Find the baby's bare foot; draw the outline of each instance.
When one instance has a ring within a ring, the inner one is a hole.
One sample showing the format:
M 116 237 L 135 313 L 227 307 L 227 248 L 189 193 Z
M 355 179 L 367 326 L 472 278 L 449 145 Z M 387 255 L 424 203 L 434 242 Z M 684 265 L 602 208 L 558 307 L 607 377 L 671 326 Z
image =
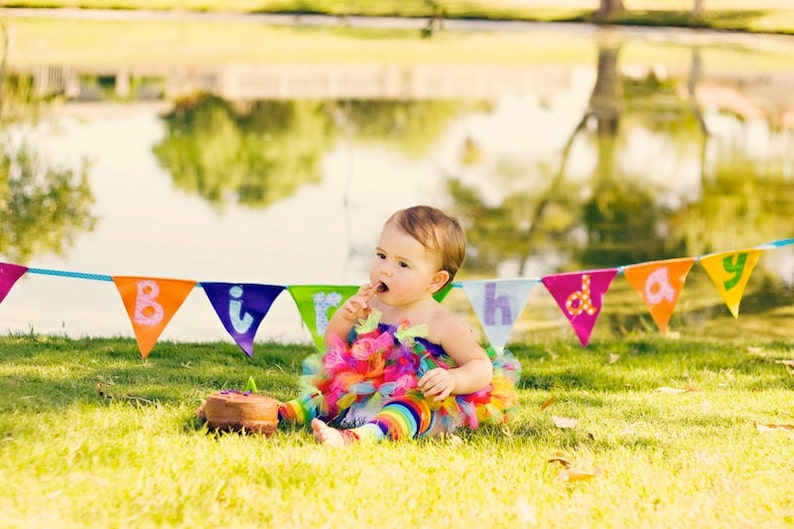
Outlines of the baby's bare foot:
M 329 426 L 321 420 L 315 418 L 311 422 L 314 438 L 320 443 L 335 447 L 342 447 L 346 445 L 344 436 L 341 431 Z

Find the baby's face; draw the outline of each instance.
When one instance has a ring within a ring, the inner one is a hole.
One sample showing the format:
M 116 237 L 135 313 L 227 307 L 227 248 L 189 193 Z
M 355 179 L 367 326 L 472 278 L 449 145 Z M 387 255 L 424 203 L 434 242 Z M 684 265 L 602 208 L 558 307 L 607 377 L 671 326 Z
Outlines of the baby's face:
M 440 269 L 440 258 L 434 253 L 429 251 L 418 241 L 394 223 L 388 223 L 382 231 L 370 272 L 370 282 L 377 286 L 378 296 L 386 305 L 402 305 L 423 299 L 433 293 L 430 289 L 434 274 Z

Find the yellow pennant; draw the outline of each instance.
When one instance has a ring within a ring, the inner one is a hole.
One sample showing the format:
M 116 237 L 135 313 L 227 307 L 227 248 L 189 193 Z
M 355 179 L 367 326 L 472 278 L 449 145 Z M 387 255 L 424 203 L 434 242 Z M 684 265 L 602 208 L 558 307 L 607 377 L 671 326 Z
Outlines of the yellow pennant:
M 763 250 L 751 249 L 723 252 L 701 257 L 700 263 L 706 271 L 725 302 L 734 318 L 738 318 L 740 302 L 752 271 L 757 263 Z

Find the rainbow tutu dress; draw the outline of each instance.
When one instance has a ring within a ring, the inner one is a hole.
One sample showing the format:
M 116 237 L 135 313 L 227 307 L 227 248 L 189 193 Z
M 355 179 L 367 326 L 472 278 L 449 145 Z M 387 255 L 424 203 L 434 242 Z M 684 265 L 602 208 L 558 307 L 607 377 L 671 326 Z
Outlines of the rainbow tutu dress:
M 350 346 L 339 339 L 330 345 L 324 353 L 311 355 L 304 360 L 301 381 L 302 394 L 311 414 L 345 427 L 357 426 L 371 419 L 388 402 L 406 396 L 424 398 L 417 388 L 418 380 L 430 369 L 455 367 L 454 361 L 440 346 L 423 338 L 428 334 L 426 325 L 410 326 L 405 320 L 396 326 L 378 323 L 382 314 L 374 310 L 366 320 L 361 320 L 351 333 Z M 469 394 L 451 395 L 442 401 L 425 399 L 444 432 L 449 433 L 464 425 L 473 429 L 486 422 L 501 424 L 508 421 L 517 410 L 518 398 L 515 386 L 519 379 L 521 368 L 519 361 L 507 349 L 499 354 L 490 346 L 486 352 L 493 363 L 493 375 L 491 383 L 479 391 Z

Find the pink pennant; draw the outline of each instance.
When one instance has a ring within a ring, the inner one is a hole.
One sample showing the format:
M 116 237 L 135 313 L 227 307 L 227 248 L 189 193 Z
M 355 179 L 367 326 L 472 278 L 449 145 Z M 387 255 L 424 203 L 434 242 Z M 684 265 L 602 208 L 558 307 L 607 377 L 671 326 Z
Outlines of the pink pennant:
M 617 269 L 599 270 L 559 274 L 543 277 L 542 281 L 568 319 L 576 333 L 583 347 L 587 346 L 594 326 L 602 307 L 603 298 L 617 273 Z
M 23 266 L 9 263 L 0 263 L 0 303 L 4 300 L 7 295 L 18 279 L 27 272 L 28 268 Z

